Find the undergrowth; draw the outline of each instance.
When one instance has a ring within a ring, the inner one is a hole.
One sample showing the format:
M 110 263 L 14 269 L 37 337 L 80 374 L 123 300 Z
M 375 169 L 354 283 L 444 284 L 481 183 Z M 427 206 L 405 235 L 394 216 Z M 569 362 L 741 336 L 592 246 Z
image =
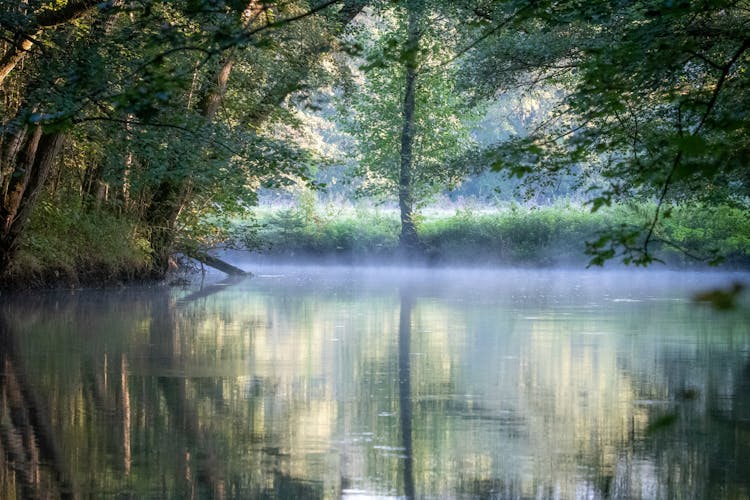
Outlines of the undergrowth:
M 42 201 L 33 213 L 8 279 L 22 286 L 48 285 L 56 283 L 73 285 L 81 283 L 110 283 L 114 281 L 139 278 L 148 271 L 151 262 L 149 242 L 139 233 L 137 226 L 130 221 L 107 211 L 85 210 L 77 206 Z
M 649 205 L 616 206 L 593 212 L 584 207 L 561 203 L 550 207 L 525 208 L 515 205 L 489 212 L 467 208 L 441 214 L 433 212 L 419 218 L 418 231 L 428 260 L 438 263 L 460 263 L 476 265 L 586 265 L 590 259 L 586 254 L 586 242 L 594 240 L 616 227 L 642 228 L 647 226 L 654 207 Z M 398 247 L 399 221 L 397 212 L 374 209 L 332 210 L 328 207 L 304 205 L 298 208 L 258 211 L 255 220 L 254 249 L 263 254 L 284 257 L 318 257 L 351 260 L 388 259 L 394 256 Z M 700 206 L 673 206 L 669 217 L 660 220 L 649 248 L 657 258 L 673 266 L 703 266 L 718 252 L 731 267 L 750 267 L 750 220 L 747 210 L 728 206 Z

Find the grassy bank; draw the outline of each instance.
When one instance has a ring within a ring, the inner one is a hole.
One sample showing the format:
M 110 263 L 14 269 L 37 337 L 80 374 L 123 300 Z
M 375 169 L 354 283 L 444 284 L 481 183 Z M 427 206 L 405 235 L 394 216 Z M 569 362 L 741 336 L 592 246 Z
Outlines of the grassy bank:
M 561 204 L 556 206 L 530 209 L 514 206 L 490 211 L 464 208 L 450 212 L 428 211 L 419 220 L 418 231 L 425 248 L 425 258 L 429 263 L 480 266 L 523 266 L 586 265 L 591 258 L 585 254 L 585 242 L 595 240 L 601 232 L 613 227 L 643 225 L 654 207 L 616 207 L 594 213 L 578 206 Z M 10 274 L 3 279 L 2 286 L 16 288 L 110 284 L 141 279 L 149 273 L 151 261 L 149 245 L 134 223 L 107 212 L 42 203 L 31 219 L 30 226 Z M 399 218 L 397 212 L 373 207 L 363 208 L 322 206 L 308 203 L 297 207 L 281 209 L 259 209 L 253 221 L 236 221 L 231 234 L 242 235 L 241 242 L 265 255 L 289 259 L 309 258 L 342 262 L 391 262 L 398 257 Z M 724 256 L 729 268 L 750 268 L 750 219 L 748 212 L 736 207 L 674 207 L 671 216 L 660 224 L 655 236 L 672 244 L 657 243 L 654 247 L 657 256 L 677 267 L 698 267 L 706 264 L 685 254 L 709 256 L 715 248 Z
M 4 286 L 19 288 L 49 286 L 73 286 L 87 284 L 111 284 L 120 281 L 131 281 L 143 277 L 149 271 L 150 251 L 148 243 L 138 232 L 134 223 L 104 211 L 86 211 L 74 206 L 61 206 L 43 201 L 31 217 L 30 225 L 8 276 L 4 278 Z
M 629 207 L 619 206 L 591 213 L 587 208 L 561 204 L 556 206 L 528 209 L 516 206 L 490 211 L 462 209 L 449 213 L 429 212 L 420 219 L 418 229 L 428 260 L 437 263 L 484 265 L 528 265 L 541 266 L 586 264 L 591 258 L 585 254 L 585 242 L 595 240 L 600 233 L 614 227 L 644 226 L 654 208 L 649 206 Z M 388 260 L 396 254 L 399 229 L 398 214 L 393 211 L 370 209 L 333 209 L 326 207 L 305 205 L 301 207 L 276 210 L 258 210 L 256 232 L 251 243 L 263 254 L 284 257 L 338 258 L 347 261 Z M 658 257 L 675 266 L 705 266 L 696 256 L 708 256 L 715 250 L 725 257 L 726 264 L 732 267 L 750 267 L 750 219 L 747 211 L 726 206 L 716 207 L 674 207 L 671 216 L 660 223 L 655 234 L 658 240 L 653 247 Z

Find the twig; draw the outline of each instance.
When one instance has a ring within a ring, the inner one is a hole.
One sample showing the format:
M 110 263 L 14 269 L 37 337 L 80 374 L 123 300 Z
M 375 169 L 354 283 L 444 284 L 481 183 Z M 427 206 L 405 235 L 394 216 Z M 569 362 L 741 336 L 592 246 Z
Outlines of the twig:
M 732 68 L 741 55 L 750 48 L 750 39 L 746 39 L 726 64 L 722 66 L 721 73 L 704 112 L 696 128 L 690 134 L 691 137 L 696 137 L 705 124 L 716 104 L 720 93 Z M 648 247 L 659 219 L 660 211 L 672 182 L 674 176 L 682 160 L 683 155 L 683 151 L 679 150 L 675 156 L 672 166 L 664 182 L 657 204 L 653 219 L 648 232 L 644 241 L 643 248 L 644 253 L 648 254 Z M 681 138 L 683 133 L 682 120 L 682 112 L 680 107 L 678 107 L 678 134 Z
M 493 27 L 482 34 L 476 39 L 466 46 L 459 50 L 450 58 L 422 72 L 424 74 L 449 65 L 479 45 L 487 39 L 504 28 L 512 22 L 523 12 L 530 8 L 534 2 L 533 0 L 516 11 Z

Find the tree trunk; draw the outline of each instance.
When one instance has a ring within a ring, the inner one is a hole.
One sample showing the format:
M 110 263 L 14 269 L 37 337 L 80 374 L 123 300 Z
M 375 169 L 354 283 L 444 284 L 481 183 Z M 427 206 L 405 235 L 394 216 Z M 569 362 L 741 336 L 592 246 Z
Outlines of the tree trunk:
M 32 210 L 41 191 L 64 144 L 65 136 L 62 132 L 43 133 L 41 126 L 37 126 L 31 131 L 23 131 L 26 137 L 24 146 L 18 149 L 18 153 L 15 158 L 8 157 L 8 161 L 12 161 L 13 167 L 8 169 L 10 173 L 6 190 L 3 194 L 0 206 L 0 276 L 6 272 L 18 248 L 20 237 L 25 228 Z
M 229 78 L 233 65 L 232 53 L 228 53 L 221 59 L 219 68 L 216 73 L 212 88 L 208 89 L 204 94 L 203 102 L 201 103 L 202 113 L 207 121 L 212 121 L 215 117 L 218 111 L 226 91 Z
M 419 249 L 420 243 L 416 230 L 413 209 L 413 145 L 415 133 L 415 91 L 417 76 L 417 54 L 419 47 L 418 13 L 410 1 L 408 5 L 408 16 L 405 73 L 405 88 L 403 106 L 403 116 L 401 140 L 399 184 L 399 203 L 401 222 L 401 231 L 399 241 L 400 246 L 405 252 L 412 253 Z
M 184 193 L 182 183 L 177 181 L 169 180 L 163 180 L 157 188 L 151 200 L 145 216 L 150 232 L 149 242 L 152 248 L 152 276 L 156 279 L 162 279 L 169 268 L 171 253 L 172 255 L 175 239 L 175 225 L 183 206 Z
M 205 252 L 197 250 L 186 252 L 187 256 L 200 262 L 208 266 L 218 270 L 230 276 L 248 276 L 247 272 L 237 267 L 211 255 Z
M 162 181 L 157 190 L 147 211 L 147 220 L 151 228 L 151 243 L 154 254 L 154 277 L 162 277 L 168 268 L 170 255 L 174 250 L 174 226 L 180 212 L 188 201 L 186 194 L 190 192 L 188 178 L 182 180 Z M 200 90 L 200 102 L 201 112 L 207 123 L 215 120 L 226 92 L 234 61 L 234 54 L 231 50 L 221 58 L 213 76 L 206 87 Z M 340 15 L 343 26 L 347 24 L 361 11 L 365 4 L 364 0 L 347 0 Z M 278 105 L 290 93 L 297 89 L 300 82 L 286 82 L 271 87 L 274 94 L 270 98 Z M 256 1 L 252 0 L 247 2 L 245 18 L 254 19 L 254 14 L 263 6 Z M 305 62 L 307 70 L 300 72 L 300 80 L 305 77 L 316 60 L 312 58 Z M 269 113 L 265 111 L 252 118 L 254 124 L 258 124 L 267 118 Z M 226 268 L 220 270 L 230 272 Z

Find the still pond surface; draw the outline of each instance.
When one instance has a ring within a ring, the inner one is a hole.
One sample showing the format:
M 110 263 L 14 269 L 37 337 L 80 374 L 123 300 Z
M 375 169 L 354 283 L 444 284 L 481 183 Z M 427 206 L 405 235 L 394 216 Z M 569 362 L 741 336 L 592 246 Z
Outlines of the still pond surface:
M 0 497 L 161 498 L 744 498 L 750 496 L 750 323 L 747 305 L 725 313 L 690 301 L 694 292 L 747 279 L 748 275 L 622 271 L 475 271 L 266 267 L 253 278 L 181 288 L 152 287 L 4 296 L 0 318 L 0 404 Z

